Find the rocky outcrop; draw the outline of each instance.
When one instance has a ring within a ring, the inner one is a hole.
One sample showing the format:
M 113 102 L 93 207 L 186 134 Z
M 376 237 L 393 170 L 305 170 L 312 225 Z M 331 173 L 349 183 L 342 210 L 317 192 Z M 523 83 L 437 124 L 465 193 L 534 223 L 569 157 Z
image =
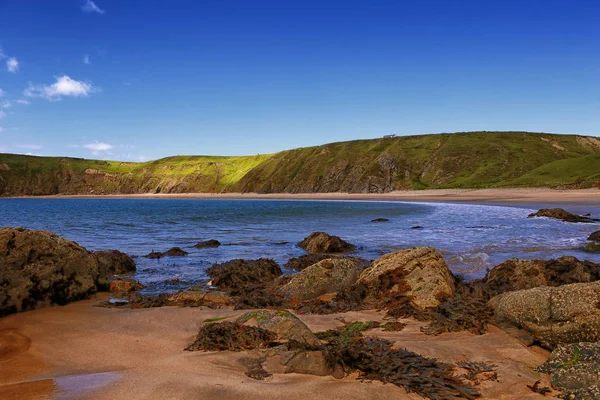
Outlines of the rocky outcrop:
M 63 305 L 73 301 L 87 298 L 98 290 L 108 289 L 108 278 L 116 272 L 128 272 L 135 269 L 135 262 L 121 252 L 103 252 L 91 253 L 76 243 L 60 237 L 50 232 L 38 230 L 29 230 L 21 228 L 2 228 L 0 234 L 0 316 L 55 305 Z
M 484 279 L 484 281 L 492 296 L 511 291 L 527 289 L 542 286 L 558 286 L 566 284 L 591 282 L 600 280 L 600 265 L 589 261 L 581 261 L 574 257 L 566 256 L 553 260 L 526 260 L 514 259 L 506 261 L 490 270 Z
M 592 400 L 600 398 L 600 342 L 592 343 L 582 342 L 559 346 L 553 351 L 550 357 L 538 370 L 551 376 L 552 386 L 556 389 L 561 391 L 564 399 Z
M 419 247 L 387 254 L 374 261 L 371 267 L 363 271 L 359 278 L 359 282 L 371 287 L 378 285 L 381 277 L 387 275 L 391 280 L 396 282 L 390 292 L 402 293 L 410 297 L 413 304 L 422 308 L 439 306 L 441 297 L 451 297 L 454 292 L 454 279 L 448 267 L 440 253 L 432 247 Z
M 257 327 L 273 333 L 281 340 L 293 340 L 303 345 L 310 346 L 320 346 L 321 344 L 319 340 L 309 328 L 299 319 L 294 315 L 286 311 L 276 310 L 261 309 L 247 312 L 236 319 L 235 323 L 243 325 L 257 326 Z
M 544 217 L 558 219 L 566 222 L 577 223 L 594 223 L 596 220 L 586 216 L 582 216 L 573 214 L 568 212 L 563 209 L 559 208 L 554 208 L 550 209 L 541 209 L 535 213 L 530 214 L 527 218 L 540 217 Z
M 204 241 L 202 241 L 197 243 L 192 247 L 199 248 L 212 248 L 219 247 L 221 244 L 218 240 L 212 239 Z
M 600 281 L 595 282 L 572 284 L 555 287 L 543 286 L 526 290 L 520 290 L 506 293 L 493 298 L 490 303 L 493 307 L 497 323 L 512 325 L 526 330 L 544 347 L 552 349 L 561 344 L 581 342 L 594 342 L 600 340 Z
M 236 259 L 223 263 L 214 265 L 207 270 L 207 274 L 210 276 L 212 285 L 233 294 L 237 294 L 249 285 L 253 285 L 270 281 L 282 275 L 281 269 L 277 263 L 270 259 L 262 258 L 255 260 Z
M 288 298 L 302 301 L 315 298 L 321 295 L 328 293 L 337 292 L 352 286 L 358 277 L 362 269 L 356 262 L 350 259 L 326 259 L 304 269 L 297 274 L 295 274 L 287 284 L 281 287 L 282 293 Z
M 310 253 L 343 253 L 353 251 L 356 247 L 337 236 L 330 235 L 324 232 L 313 232 L 297 245 Z

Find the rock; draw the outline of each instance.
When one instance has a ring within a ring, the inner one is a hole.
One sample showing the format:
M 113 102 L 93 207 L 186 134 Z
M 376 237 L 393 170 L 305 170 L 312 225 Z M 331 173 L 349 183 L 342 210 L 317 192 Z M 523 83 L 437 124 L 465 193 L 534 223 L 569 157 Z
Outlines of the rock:
M 203 325 L 200 329 L 194 342 L 184 349 L 188 351 L 222 351 L 226 350 L 233 351 L 239 351 L 266 348 L 270 347 L 272 343 L 275 339 L 275 335 L 267 330 L 251 326 L 246 326 L 225 321 L 220 323 L 208 323 Z
M 583 250 L 590 253 L 600 253 L 600 244 L 599 244 L 596 242 L 589 242 L 584 246 Z
M 255 260 L 236 259 L 223 263 L 214 265 L 206 271 L 211 279 L 212 285 L 229 292 L 233 294 L 237 293 L 249 285 L 271 281 L 283 274 L 281 269 L 277 263 L 270 259 L 263 258 Z
M 588 240 L 593 241 L 599 243 L 600 243 L 600 231 L 596 231 L 591 234 L 590 235 L 587 239 Z
M 576 215 L 568 212 L 561 208 L 554 208 L 550 209 L 541 209 L 535 213 L 530 214 L 527 218 L 540 217 L 545 217 L 557 219 L 567 222 L 576 223 L 594 223 L 594 219 L 588 217 Z
M 95 257 L 98 265 L 99 280 L 105 280 L 114 275 L 118 275 L 136 272 L 136 263 L 130 256 L 117 250 L 106 250 L 104 251 L 97 251 L 92 253 L 92 256 Z
M 224 292 L 213 290 L 206 291 L 204 290 L 191 290 L 187 291 L 181 291 L 177 293 L 169 295 L 166 300 L 166 305 L 184 307 L 192 307 L 207 306 L 213 308 L 218 308 L 232 306 L 233 302 L 232 298 Z
M 591 400 L 600 398 L 600 343 L 589 343 L 584 342 L 558 346 L 552 353 L 549 359 L 542 365 L 538 367 L 538 371 L 551 375 L 552 386 L 561 391 L 564 399 L 576 399 Z
M 363 271 L 359 278 L 359 282 L 371 287 L 377 286 L 381 277 L 385 275 L 391 275 L 400 282 L 395 284 L 391 289 L 392 293 L 403 293 L 411 297 L 411 302 L 419 308 L 437 307 L 440 303 L 439 299 L 445 296 L 452 297 L 454 292 L 454 278 L 440 253 L 432 247 L 418 247 L 411 249 L 399 251 L 387 254 L 374 261 L 371 267 Z
M 349 259 L 325 259 L 309 267 L 294 275 L 289 283 L 281 287 L 281 291 L 286 297 L 300 301 L 311 299 L 327 293 L 337 292 L 353 285 L 362 270 L 357 263 Z
M 306 374 L 320 376 L 326 376 L 332 374 L 333 370 L 329 367 L 326 355 L 324 351 L 301 351 L 296 353 L 283 364 L 287 367 L 284 373 L 293 373 Z
M 365 268 L 370 265 L 370 261 L 359 257 L 355 257 L 339 255 L 329 254 L 308 254 L 298 257 L 294 257 L 287 261 L 284 268 L 300 271 L 321 261 L 327 259 L 343 259 L 350 260 L 358 264 L 361 268 Z
M 307 346 L 321 346 L 320 341 L 304 323 L 294 315 L 286 311 L 274 310 L 261 309 L 247 312 L 236 319 L 236 323 L 241 324 L 255 326 L 276 334 L 279 339 L 284 340 L 293 340 Z
M 600 279 L 600 265 L 587 261 L 579 261 L 576 257 L 566 256 L 553 260 L 524 260 L 514 259 L 506 261 L 496 266 L 488 272 L 484 280 L 492 296 L 510 291 L 528 289 L 541 286 L 558 286 L 566 284 L 592 282 Z
M 343 240 L 337 236 L 333 236 L 323 232 L 313 232 L 297 245 L 310 253 L 340 253 L 349 252 L 355 250 L 355 246 Z
M 385 218 L 377 218 L 370 221 L 373 223 L 378 223 L 385 222 L 389 222 L 389 219 Z
M 415 226 L 411 227 L 411 229 L 422 229 L 425 227 L 421 226 Z
M 137 291 L 142 289 L 145 287 L 140 283 L 133 279 L 123 278 L 115 279 L 110 282 L 109 287 L 109 291 L 114 293 L 115 292 L 128 292 Z
M 179 247 L 174 247 L 164 252 L 159 252 L 153 251 L 142 257 L 153 259 L 159 259 L 166 256 L 175 257 L 188 255 L 189 253 L 185 251 Z
M 192 247 L 199 248 L 211 248 L 218 247 L 222 244 L 217 240 L 211 239 L 212 240 L 203 241 L 199 242 Z
M 526 330 L 544 347 L 552 349 L 561 344 L 595 341 L 600 341 L 600 281 L 595 282 L 571 284 L 555 287 L 543 286 L 531 289 L 508 292 L 490 299 L 490 303 L 494 309 L 496 322 L 502 324 L 506 323 Z

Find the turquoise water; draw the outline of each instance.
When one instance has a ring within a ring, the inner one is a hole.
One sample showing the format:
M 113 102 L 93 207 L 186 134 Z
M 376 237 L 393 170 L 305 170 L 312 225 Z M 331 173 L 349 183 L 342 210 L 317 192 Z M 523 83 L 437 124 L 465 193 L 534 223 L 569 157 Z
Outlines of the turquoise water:
M 548 258 L 570 255 L 600 263 L 600 256 L 586 253 L 581 250 L 591 232 L 600 229 L 600 224 L 571 224 L 549 219 L 528 219 L 527 215 L 543 205 L 536 205 L 516 207 L 468 204 L 342 201 L 248 200 L 140 199 L 0 199 L 0 226 L 21 226 L 32 229 L 46 229 L 77 242 L 90 250 L 117 249 L 132 255 L 144 255 L 153 250 L 164 251 L 174 246 L 182 247 L 191 254 L 184 257 L 166 257 L 159 260 L 137 258 L 138 268 L 137 278 L 147 285 L 150 292 L 177 290 L 189 285 L 206 281 L 205 269 L 214 263 L 237 258 L 273 258 L 282 265 L 290 258 L 306 253 L 295 245 L 312 231 L 323 231 L 340 236 L 359 247 L 354 254 L 371 260 L 385 253 L 410 247 L 424 245 L 433 246 L 440 250 L 453 271 L 471 278 L 483 276 L 486 270 L 510 258 Z M 217 238 L 224 246 L 212 249 L 191 248 L 197 241 Z M 591 207 L 565 207 L 575 212 L 590 212 L 597 218 L 599 209 Z M 390 218 L 390 223 L 370 223 L 373 218 Z M 167 285 L 164 280 L 180 279 L 187 283 Z M 410 229 L 418 225 L 424 229 Z

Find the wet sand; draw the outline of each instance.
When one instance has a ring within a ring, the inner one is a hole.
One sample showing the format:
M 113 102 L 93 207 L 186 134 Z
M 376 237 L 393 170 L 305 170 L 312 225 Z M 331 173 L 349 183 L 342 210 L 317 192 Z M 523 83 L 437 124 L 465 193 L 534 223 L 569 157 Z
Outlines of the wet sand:
M 301 193 L 295 194 L 279 193 L 269 194 L 247 193 L 212 193 L 146 194 L 116 195 L 73 195 L 33 196 L 33 198 L 131 198 L 206 199 L 264 199 L 337 200 L 410 201 L 441 202 L 475 202 L 498 203 L 547 203 L 600 204 L 600 189 L 558 190 L 546 188 L 513 188 L 509 189 L 450 189 L 407 191 L 397 191 L 379 194 L 373 193 L 364 194 L 360 193 Z
M 92 305 L 107 295 L 103 294 L 95 299 L 13 315 L 0 319 L 0 398 L 8 400 L 49 398 L 70 399 L 279 399 L 293 400 L 320 399 L 420 399 L 416 394 L 409 394 L 394 385 L 359 381 L 355 375 L 341 379 L 295 374 L 283 374 L 277 362 L 267 362 L 266 367 L 274 375 L 261 382 L 245 377 L 243 366 L 236 361 L 243 357 L 252 356 L 253 352 L 187 352 L 183 350 L 193 339 L 204 319 L 239 315 L 243 311 L 169 307 L 133 310 L 97 308 Z M 547 359 L 548 353 L 540 348 L 528 348 L 493 326 L 486 335 L 477 336 L 464 332 L 429 337 L 418 330 L 422 323 L 412 320 L 403 320 L 409 324 L 402 332 L 385 332 L 375 329 L 367 334 L 394 341 L 397 346 L 448 362 L 468 361 L 486 361 L 497 365 L 498 381 L 485 381 L 479 386 L 485 399 L 535 399 L 544 397 L 527 389 L 540 377 L 532 369 Z M 342 316 L 348 321 L 380 320 L 383 314 L 373 311 L 340 314 L 300 316 L 314 332 L 342 325 L 336 318 Z M 543 381 L 548 384 L 547 377 L 542 376 Z

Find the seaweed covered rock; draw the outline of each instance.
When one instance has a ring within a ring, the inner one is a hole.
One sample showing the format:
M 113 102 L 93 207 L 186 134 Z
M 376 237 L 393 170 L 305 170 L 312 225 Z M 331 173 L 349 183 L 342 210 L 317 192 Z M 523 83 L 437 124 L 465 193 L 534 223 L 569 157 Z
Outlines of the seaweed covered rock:
M 371 262 L 367 260 L 359 257 L 341 255 L 329 254 L 306 254 L 301 256 L 292 258 L 288 260 L 285 264 L 285 268 L 300 271 L 317 263 L 323 260 L 328 259 L 345 259 L 350 260 L 358 264 L 362 268 L 366 268 Z
M 276 278 L 282 275 L 281 267 L 271 259 L 261 258 L 256 260 L 236 259 L 219 264 L 215 264 L 206 271 L 211 279 L 212 285 L 233 294 L 237 294 L 249 285 L 272 281 Z
M 304 269 L 293 277 L 287 284 L 281 287 L 281 291 L 286 297 L 300 301 L 311 299 L 327 293 L 337 292 L 343 289 L 350 287 L 356 280 L 362 270 L 356 262 L 350 259 L 326 259 Z
M 598 231 L 594 231 L 596 232 L 591 233 L 587 239 L 588 240 L 600 243 L 600 230 Z
M 310 253 L 341 253 L 353 251 L 356 247 L 337 236 L 330 235 L 324 232 L 313 232 L 297 245 Z
M 113 275 L 128 274 L 136 271 L 136 263 L 129 255 L 117 250 L 106 250 L 102 251 L 96 251 L 91 254 L 95 258 L 98 265 L 99 280 L 107 279 Z
M 548 360 L 542 365 L 538 367 L 538 371 L 551 375 L 552 386 L 562 392 L 563 398 L 568 399 L 594 400 L 600 398 L 600 343 L 595 343 L 584 342 L 580 343 L 574 343 L 560 346 L 555 349 Z
M 411 249 L 399 251 L 387 254 L 374 261 L 371 267 L 363 271 L 359 278 L 359 282 L 371 287 L 379 286 L 381 278 L 388 276 L 392 285 L 389 293 L 401 293 L 411 297 L 412 304 L 422 308 L 438 306 L 441 298 L 452 296 L 454 292 L 454 279 L 448 267 L 440 253 L 432 247 L 418 247 Z
M 494 309 L 496 321 L 500 324 L 508 324 L 524 329 L 532 335 L 536 341 L 546 348 L 552 349 L 561 344 L 581 342 L 595 342 L 600 340 L 600 281 L 589 283 L 582 283 L 551 287 L 543 286 L 531 289 L 509 292 L 493 298 L 490 302 Z
M 227 350 L 232 351 L 239 351 L 266 348 L 271 346 L 276 339 L 276 334 L 261 328 L 242 325 L 230 322 L 223 322 L 219 323 L 209 323 L 202 326 L 199 331 L 194 342 L 184 349 L 190 351 L 223 351 Z
M 558 219 L 566 222 L 577 223 L 593 223 L 596 221 L 591 218 L 586 216 L 582 216 L 570 213 L 561 208 L 553 208 L 551 209 L 541 209 L 535 213 L 529 214 L 528 218 L 540 217 L 544 217 Z
M 510 291 L 528 289 L 541 286 L 558 286 L 566 284 L 591 282 L 600 280 L 600 265 L 589 261 L 581 261 L 574 257 L 567 256 L 552 260 L 524 260 L 514 259 L 506 261 L 490 270 L 483 280 L 492 296 Z
M 84 299 L 96 292 L 96 284 L 99 276 L 97 260 L 84 248 L 73 242 L 46 231 L 17 228 L 2 228 L 0 234 L 0 317 L 11 313 L 36 309 L 53 305 L 63 305 L 72 301 Z
M 271 310 L 264 309 L 246 312 L 234 321 L 239 324 L 255 326 L 273 333 L 281 340 L 291 340 L 309 346 L 320 346 L 320 341 L 304 323 L 294 315 L 286 311 L 280 310 Z
M 218 240 L 212 239 L 204 241 L 202 241 L 197 243 L 192 247 L 199 248 L 212 248 L 219 247 L 221 244 Z

